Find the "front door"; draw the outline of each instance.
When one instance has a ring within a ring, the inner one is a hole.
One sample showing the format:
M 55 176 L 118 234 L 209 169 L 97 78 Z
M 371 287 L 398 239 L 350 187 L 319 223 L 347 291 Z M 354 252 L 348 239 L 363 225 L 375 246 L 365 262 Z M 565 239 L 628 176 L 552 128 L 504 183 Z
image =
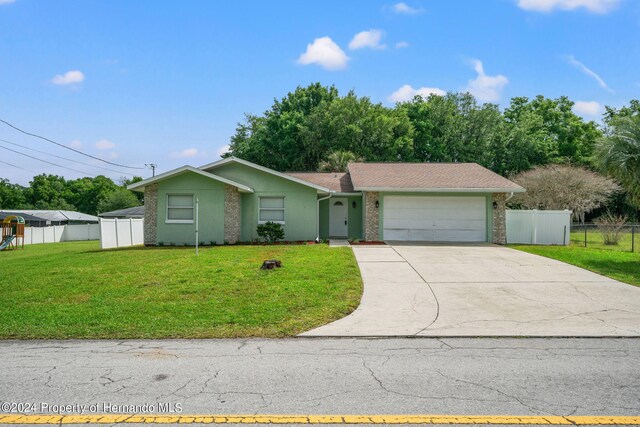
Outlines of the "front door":
M 347 237 L 348 233 L 348 212 L 347 199 L 341 198 L 330 199 L 330 237 Z

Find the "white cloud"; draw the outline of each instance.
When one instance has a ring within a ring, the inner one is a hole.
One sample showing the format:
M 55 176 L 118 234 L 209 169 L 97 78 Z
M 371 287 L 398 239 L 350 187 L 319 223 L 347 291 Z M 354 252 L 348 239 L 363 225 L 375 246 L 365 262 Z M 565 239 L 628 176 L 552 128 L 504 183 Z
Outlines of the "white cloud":
M 217 150 L 217 155 L 220 156 L 221 156 L 226 153 L 229 152 L 230 148 L 230 146 L 229 145 L 225 145 L 221 147 Z
M 568 55 L 566 58 L 569 63 L 581 71 L 588 76 L 594 79 L 598 83 L 600 87 L 607 90 L 612 93 L 614 92 L 599 75 L 587 67 L 581 62 L 576 59 L 573 55 Z
M 349 59 L 350 59 L 340 47 L 329 37 L 325 37 L 317 38 L 311 43 L 307 45 L 306 53 L 301 54 L 298 60 L 298 63 L 303 65 L 316 64 L 328 70 L 337 70 L 345 68 Z
M 383 34 L 381 30 L 373 29 L 367 31 L 362 31 L 356 34 L 353 38 L 349 44 L 349 50 L 355 50 L 365 48 L 378 49 L 382 49 L 386 48 L 386 44 L 380 44 Z
M 76 70 L 72 70 L 60 75 L 56 75 L 52 80 L 52 83 L 59 85 L 66 85 L 83 82 L 85 78 L 84 74 L 80 71 Z
M 81 141 L 77 140 L 72 140 L 68 145 L 69 147 L 77 149 L 82 148 L 83 144 Z
M 174 158 L 189 158 L 194 157 L 200 154 L 199 150 L 195 148 L 188 148 L 181 151 L 178 151 L 170 153 L 170 156 Z
M 402 14 L 417 14 L 423 12 L 423 9 L 419 8 L 415 8 L 410 6 L 403 2 L 399 2 L 399 3 L 394 4 L 392 8 L 395 13 Z
M 485 74 L 482 62 L 474 58 L 471 62 L 475 71 L 479 74 L 475 79 L 469 80 L 466 90 L 475 96 L 479 100 L 482 102 L 496 102 L 500 99 L 502 90 L 509 83 L 508 78 L 502 75 L 490 76 Z
M 530 11 L 543 12 L 551 12 L 557 9 L 569 11 L 580 8 L 584 8 L 591 12 L 601 14 L 609 12 L 619 4 L 620 0 L 518 0 L 518 6 L 522 9 Z
M 99 150 L 108 150 L 114 148 L 116 145 L 112 142 L 108 140 L 104 139 L 95 143 L 95 147 Z
M 409 43 L 405 41 L 400 41 L 395 44 L 395 48 L 398 49 L 406 48 L 409 47 Z
M 603 105 L 595 101 L 576 101 L 572 109 L 576 114 L 585 117 L 596 117 L 601 115 L 604 111 Z
M 16 1 L 14 0 L 0 0 L 0 5 L 9 4 L 14 3 Z
M 434 95 L 443 96 L 447 94 L 444 90 L 437 88 L 421 87 L 415 90 L 411 85 L 405 84 L 397 90 L 391 94 L 388 98 L 389 101 L 394 103 L 411 101 L 414 97 L 418 95 L 424 98 L 428 98 L 432 94 Z

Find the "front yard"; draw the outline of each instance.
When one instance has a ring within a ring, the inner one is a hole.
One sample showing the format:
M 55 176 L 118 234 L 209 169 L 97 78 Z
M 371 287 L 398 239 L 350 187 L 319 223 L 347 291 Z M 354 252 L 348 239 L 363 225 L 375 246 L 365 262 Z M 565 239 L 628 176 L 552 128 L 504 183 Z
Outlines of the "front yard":
M 23 250 L 0 252 L 0 339 L 67 338 L 210 338 L 233 337 L 279 337 L 292 336 L 345 316 L 358 306 L 362 290 L 362 282 L 357 264 L 349 248 L 329 248 L 325 245 L 269 246 L 226 246 L 201 248 L 199 257 L 195 256 L 193 248 L 135 248 L 100 251 L 98 242 L 70 242 L 27 246 Z M 283 268 L 269 271 L 259 270 L 263 260 L 274 258 L 282 260 Z

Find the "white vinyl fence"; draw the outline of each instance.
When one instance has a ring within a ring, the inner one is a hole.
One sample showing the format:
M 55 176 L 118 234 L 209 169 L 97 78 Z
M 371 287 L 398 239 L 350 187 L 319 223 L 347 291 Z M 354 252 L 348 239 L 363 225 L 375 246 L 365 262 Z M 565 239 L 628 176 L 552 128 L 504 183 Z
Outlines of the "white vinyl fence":
M 101 249 L 107 249 L 140 245 L 144 243 L 144 232 L 143 219 L 106 219 L 100 218 Z
M 570 229 L 572 212 L 567 210 L 561 211 L 516 210 L 506 210 L 506 221 L 507 243 L 533 244 L 542 245 L 569 245 L 570 241 Z
M 25 227 L 24 244 L 40 244 L 67 241 L 98 240 L 100 236 L 99 224 L 83 224 L 81 225 L 67 225 L 43 227 Z

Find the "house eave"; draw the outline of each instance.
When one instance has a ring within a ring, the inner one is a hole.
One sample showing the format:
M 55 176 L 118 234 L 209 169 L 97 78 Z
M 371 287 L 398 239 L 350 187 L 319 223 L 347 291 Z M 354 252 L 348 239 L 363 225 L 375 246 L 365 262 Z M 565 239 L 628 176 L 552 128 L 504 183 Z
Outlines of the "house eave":
M 228 157 L 202 166 L 198 168 L 204 171 L 204 170 L 221 166 L 228 163 L 234 162 L 277 176 L 290 181 L 316 189 L 321 194 L 333 192 L 328 188 L 314 184 L 309 182 L 271 169 L 245 160 L 234 157 Z
M 127 189 L 134 191 L 143 191 L 146 186 L 157 182 L 162 181 L 181 174 L 189 172 L 195 173 L 204 177 L 230 185 L 237 187 L 240 192 L 247 193 L 254 193 L 253 189 L 244 185 L 210 173 L 194 167 L 187 165 L 166 172 L 153 177 L 127 186 Z
M 411 193 L 519 193 L 527 191 L 522 187 L 516 188 L 408 188 L 386 187 L 354 187 L 354 190 L 369 192 L 397 192 L 404 193 L 402 192 Z

